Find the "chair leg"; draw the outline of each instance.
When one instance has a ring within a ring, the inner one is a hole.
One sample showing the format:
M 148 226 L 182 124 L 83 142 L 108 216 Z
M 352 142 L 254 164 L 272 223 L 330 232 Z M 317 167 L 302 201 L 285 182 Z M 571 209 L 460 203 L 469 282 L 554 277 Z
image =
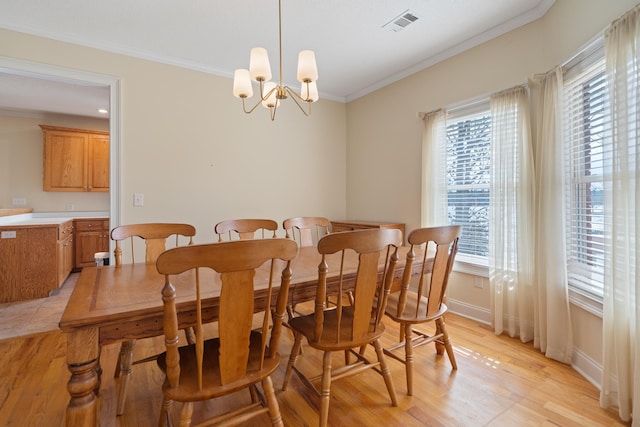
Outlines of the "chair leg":
M 292 348 L 285 374 L 282 387 L 282 391 L 286 390 L 286 388 L 290 380 L 297 358 L 300 353 L 300 351 L 302 340 L 302 334 L 296 333 L 294 335 L 295 339 Z
M 189 327 L 184 329 L 186 340 L 189 345 L 195 344 L 196 342 L 195 335 L 194 331 L 192 327 Z
M 445 348 L 442 341 L 438 339 L 438 340 L 435 341 L 436 351 L 437 354 L 440 355 L 444 354 Z M 434 336 L 438 336 L 442 334 L 442 328 L 441 323 L 438 321 L 443 319 L 441 318 L 436 320 L 435 325 L 436 323 L 436 330 Z
M 257 390 L 255 385 L 253 385 L 248 388 L 250 393 L 252 403 L 257 403 L 259 399 L 258 396 Z
M 172 405 L 172 401 L 164 397 L 159 420 L 159 427 L 170 427 L 171 425 L 170 418 L 170 414 Z
M 457 364 L 451 342 L 450 342 L 443 318 L 441 318 L 436 320 L 436 323 L 442 334 L 442 340 L 448 356 L 453 369 L 457 371 Z
M 120 381 L 117 399 L 117 409 L 116 414 L 121 416 L 124 411 L 124 408 L 128 384 L 131 377 L 131 369 L 133 357 L 133 351 L 135 343 L 135 340 L 129 340 L 122 343 L 119 362 L 120 372 L 119 371 Z
M 381 344 L 379 340 L 375 340 L 373 343 L 381 369 L 380 369 L 386 385 L 389 394 L 392 402 L 392 406 L 398 406 L 397 398 L 395 389 L 389 368 L 387 364 L 383 349 Z
M 125 346 L 125 342 L 121 343 L 119 352 L 118 361 L 116 364 L 114 374 L 114 378 L 118 378 L 120 376 L 121 368 L 120 363 L 121 365 L 121 361 L 123 358 L 123 354 L 126 350 Z
M 193 402 L 184 402 L 182 408 L 180 415 L 180 419 L 179 426 L 182 427 L 190 427 L 193 413 L 194 406 Z
M 294 319 L 295 315 L 295 305 L 288 305 L 286 309 L 287 313 L 288 320 Z M 283 325 L 284 326 L 291 332 L 293 338 L 294 337 L 295 339 L 295 335 L 293 331 L 287 322 L 284 322 Z M 300 355 L 301 353 L 302 355 L 303 351 L 302 345 L 300 348 Z
M 412 396 L 413 394 L 413 367 L 414 361 L 412 339 L 412 328 L 410 324 L 405 324 L 403 325 L 405 344 L 405 362 L 404 360 L 406 375 L 407 395 Z
M 262 386 L 264 391 L 267 404 L 271 420 L 273 426 L 280 427 L 284 427 L 283 421 L 281 416 L 272 381 L 270 377 L 266 377 L 262 382 Z
M 323 357 L 323 369 L 321 386 L 319 422 L 319 427 L 326 427 L 328 423 L 328 416 L 330 400 L 331 374 L 331 352 L 325 350 Z

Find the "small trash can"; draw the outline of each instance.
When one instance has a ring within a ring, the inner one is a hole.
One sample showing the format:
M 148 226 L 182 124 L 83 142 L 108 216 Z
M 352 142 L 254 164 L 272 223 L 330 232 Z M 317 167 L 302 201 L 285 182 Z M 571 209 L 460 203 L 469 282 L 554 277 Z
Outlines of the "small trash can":
M 109 253 L 107 252 L 99 252 L 94 254 L 94 258 L 95 260 L 96 266 L 108 266 L 110 261 Z

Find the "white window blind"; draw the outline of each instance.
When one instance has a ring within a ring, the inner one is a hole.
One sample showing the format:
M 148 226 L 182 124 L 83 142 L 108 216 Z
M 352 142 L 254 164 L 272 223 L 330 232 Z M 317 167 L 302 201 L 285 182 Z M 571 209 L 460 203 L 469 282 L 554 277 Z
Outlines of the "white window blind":
M 605 253 L 604 230 L 606 220 L 604 205 L 604 188 L 606 181 L 611 179 L 605 173 L 605 163 L 611 160 L 611 142 L 609 137 L 611 126 L 609 121 L 606 80 L 603 59 L 597 62 L 591 61 L 588 67 L 580 67 L 570 70 L 565 75 L 564 97 L 565 101 L 564 136 L 567 162 L 566 166 L 567 180 L 567 234 L 568 277 L 570 289 L 601 299 L 603 294 L 604 255 Z
M 462 231 L 458 251 L 458 258 L 486 265 L 489 248 L 488 240 L 489 224 L 489 204 L 491 121 L 487 104 L 485 110 L 464 116 L 449 115 L 447 126 L 447 146 L 446 151 L 448 215 L 448 223 L 462 225 Z

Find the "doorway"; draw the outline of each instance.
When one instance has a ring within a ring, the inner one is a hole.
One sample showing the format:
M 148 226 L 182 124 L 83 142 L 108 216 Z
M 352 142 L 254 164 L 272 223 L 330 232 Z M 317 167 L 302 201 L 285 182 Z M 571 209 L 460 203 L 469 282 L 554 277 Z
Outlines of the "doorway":
M 120 223 L 120 193 L 121 189 L 120 176 L 120 127 L 119 122 L 120 100 L 120 83 L 118 78 L 98 74 L 67 69 L 0 56 L 0 90 L 5 90 L 5 95 L 0 91 L 0 96 L 3 100 L 14 99 L 16 109 L 38 111 L 38 107 L 45 108 L 44 104 L 50 104 L 46 107 L 51 113 L 70 114 L 82 114 L 79 112 L 66 109 L 74 107 L 67 102 L 56 102 L 55 91 L 62 89 L 66 92 L 65 100 L 75 100 L 75 107 L 79 107 L 86 102 L 87 106 L 101 97 L 108 108 L 110 141 L 110 177 L 109 208 L 110 224 L 112 228 Z M 51 87 L 51 100 L 44 96 L 47 87 Z M 3 78 L 8 81 L 4 87 L 1 82 Z M 108 90 L 90 90 L 94 88 Z M 14 93 L 19 90 L 26 93 Z M 41 105 L 34 105 L 33 100 Z M 0 107 L 9 108 L 6 104 Z M 34 84 L 23 84 L 26 82 Z

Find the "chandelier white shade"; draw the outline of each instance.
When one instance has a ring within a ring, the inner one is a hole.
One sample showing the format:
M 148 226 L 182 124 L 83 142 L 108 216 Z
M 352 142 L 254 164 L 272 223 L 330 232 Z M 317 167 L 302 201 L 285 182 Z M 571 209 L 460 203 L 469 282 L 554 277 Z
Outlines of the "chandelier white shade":
M 279 83 L 271 82 L 272 75 L 267 50 L 261 47 L 252 48 L 250 54 L 249 70 L 243 69 L 238 69 L 234 72 L 233 95 L 242 99 L 243 111 L 248 114 L 252 113 L 260 104 L 269 110 L 271 120 L 275 119 L 276 110 L 282 100 L 290 97 L 307 117 L 311 114 L 311 104 L 319 99 L 317 86 L 318 72 L 314 52 L 310 50 L 304 50 L 299 53 L 298 58 L 297 79 L 301 84 L 301 89 L 299 93 L 284 85 L 282 79 L 282 35 L 281 0 L 279 0 L 279 34 L 280 74 Z M 247 109 L 246 100 L 253 96 L 252 80 L 258 83 L 260 98 L 253 107 Z

